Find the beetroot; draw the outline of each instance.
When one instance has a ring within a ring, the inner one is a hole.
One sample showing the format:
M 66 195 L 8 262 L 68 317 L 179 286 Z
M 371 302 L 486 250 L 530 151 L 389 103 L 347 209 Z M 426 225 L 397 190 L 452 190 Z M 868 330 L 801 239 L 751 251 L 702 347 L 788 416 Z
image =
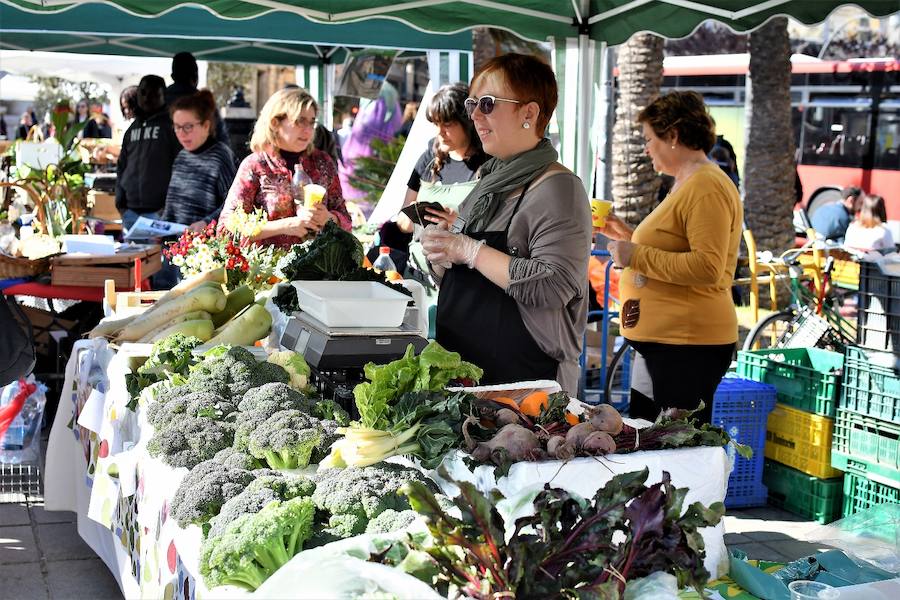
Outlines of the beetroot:
M 586 438 L 582 447 L 583 452 L 590 455 L 603 455 L 616 452 L 616 445 L 612 438 L 607 432 L 595 431 Z
M 580 449 L 582 446 L 585 440 L 592 432 L 596 431 L 596 427 L 590 422 L 586 421 L 578 424 L 569 429 L 566 435 L 566 442 L 573 446 L 576 449 Z
M 600 431 L 606 432 L 613 436 L 617 435 L 622 431 L 623 425 L 623 421 L 621 416 L 615 408 L 608 404 L 602 404 L 588 409 L 589 421 Z
M 517 424 L 506 424 L 489 441 L 478 443 L 471 453 L 474 459 L 484 462 L 490 460 L 495 451 L 504 451 L 511 462 L 517 462 L 537 456 L 540 449 L 540 443 L 538 437 L 530 430 Z

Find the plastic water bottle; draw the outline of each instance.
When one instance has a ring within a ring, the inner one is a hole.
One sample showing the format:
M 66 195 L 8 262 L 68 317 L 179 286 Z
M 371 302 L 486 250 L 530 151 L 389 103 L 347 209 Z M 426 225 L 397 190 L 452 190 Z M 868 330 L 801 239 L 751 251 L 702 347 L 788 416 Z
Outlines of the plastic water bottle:
M 383 272 L 388 280 L 393 281 L 401 280 L 402 278 L 397 271 L 397 268 L 390 256 L 390 247 L 386 246 L 380 246 L 379 251 L 379 255 L 374 262 L 372 266 L 378 272 Z
M 304 194 L 303 190 L 305 185 L 312 183 L 311 178 L 305 172 L 301 164 L 297 163 L 294 167 L 294 172 L 291 181 L 291 193 L 295 203 L 298 207 L 303 205 L 304 201 Z

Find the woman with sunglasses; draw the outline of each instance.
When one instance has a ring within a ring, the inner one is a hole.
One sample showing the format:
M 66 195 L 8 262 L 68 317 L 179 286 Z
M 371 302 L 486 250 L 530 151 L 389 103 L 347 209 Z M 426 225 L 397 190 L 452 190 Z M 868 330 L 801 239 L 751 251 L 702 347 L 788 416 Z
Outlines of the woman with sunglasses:
M 591 241 L 590 209 L 583 184 L 578 177 L 557 162 L 558 154 L 543 135 L 557 102 L 557 83 L 552 68 L 535 57 L 510 54 L 491 59 L 475 74 L 465 105 L 486 153 L 494 157 L 481 167 L 478 183 L 461 205 L 458 218 L 427 226 L 421 239 L 434 276 L 440 283 L 436 328 L 437 341 L 484 369 L 483 383 L 491 384 L 540 379 L 557 380 L 565 392 L 576 393 L 579 373 L 578 365 L 587 312 L 586 280 Z
M 237 207 L 248 213 L 262 207 L 267 215 L 268 221 L 254 240 L 262 243 L 288 247 L 316 234 L 330 219 L 349 232 L 351 225 L 351 218 L 346 208 L 336 167 L 330 156 L 313 145 L 318 107 L 314 98 L 303 88 L 288 88 L 277 92 L 266 102 L 256 122 L 250 142 L 252 153 L 242 162 L 229 192 L 220 220 L 222 223 Z M 291 178 L 298 163 L 312 181 L 326 189 L 324 201 L 309 209 L 295 202 L 291 192 Z
M 212 221 L 218 218 L 236 173 L 234 156 L 228 145 L 216 139 L 214 132 L 215 99 L 209 90 L 201 90 L 195 93 L 180 97 L 173 102 L 169 108 L 176 137 L 183 148 L 174 160 L 162 220 L 188 225 L 193 231 L 201 231 Z

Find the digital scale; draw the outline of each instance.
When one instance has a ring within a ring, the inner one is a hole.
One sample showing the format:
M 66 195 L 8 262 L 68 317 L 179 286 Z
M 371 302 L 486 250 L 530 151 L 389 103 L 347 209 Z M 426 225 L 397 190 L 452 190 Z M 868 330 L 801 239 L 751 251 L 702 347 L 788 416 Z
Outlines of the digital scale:
M 400 358 L 404 355 L 409 344 L 413 344 L 417 355 L 428 343 L 419 325 L 418 308 L 408 307 L 401 327 L 385 328 L 357 327 L 330 327 L 301 311 L 293 313 L 289 318 L 280 342 L 282 347 L 302 354 L 309 365 L 319 371 L 330 371 L 339 369 L 360 368 L 368 362 L 383 364 Z

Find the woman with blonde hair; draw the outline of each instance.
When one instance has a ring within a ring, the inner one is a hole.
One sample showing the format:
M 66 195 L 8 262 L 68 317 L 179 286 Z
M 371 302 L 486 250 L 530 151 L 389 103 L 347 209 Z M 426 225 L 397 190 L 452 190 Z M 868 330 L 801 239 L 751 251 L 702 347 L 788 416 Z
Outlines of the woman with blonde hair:
M 250 142 L 252 153 L 242 161 L 225 203 L 221 216 L 221 223 L 238 207 L 249 213 L 258 208 L 264 208 L 268 221 L 254 240 L 267 244 L 289 246 L 315 235 L 330 219 L 349 232 L 352 221 L 346 207 L 336 167 L 330 156 L 313 145 L 318 107 L 314 98 L 303 88 L 290 88 L 278 91 L 269 98 L 258 117 Z M 295 202 L 291 190 L 291 181 L 296 165 L 300 165 L 312 182 L 327 189 L 323 202 L 311 208 Z
M 876 195 L 864 195 L 860 203 L 856 216 L 847 229 L 844 240 L 844 246 L 856 250 L 866 252 L 872 250 L 893 249 L 895 245 L 891 232 L 885 224 L 886 220 L 886 209 L 883 197 Z

